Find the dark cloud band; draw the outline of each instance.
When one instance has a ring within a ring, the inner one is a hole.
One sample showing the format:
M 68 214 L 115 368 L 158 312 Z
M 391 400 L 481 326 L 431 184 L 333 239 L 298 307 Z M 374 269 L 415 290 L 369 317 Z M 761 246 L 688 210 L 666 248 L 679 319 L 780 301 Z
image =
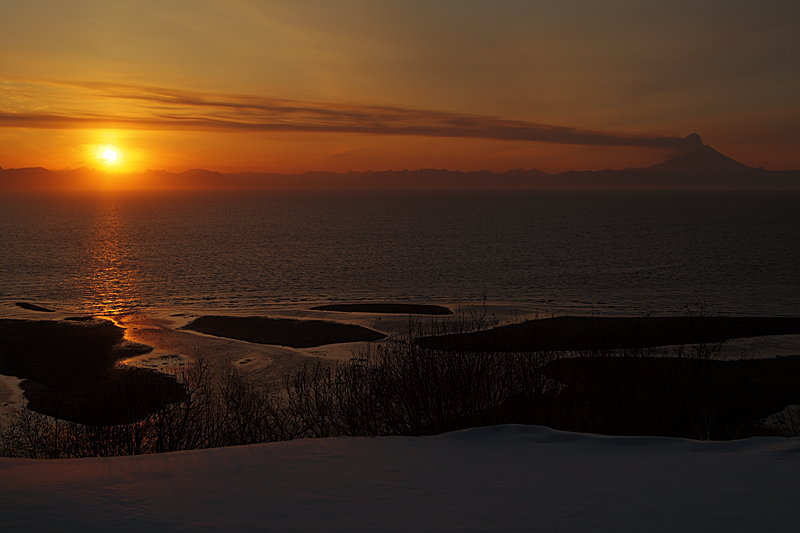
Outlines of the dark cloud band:
M 236 95 L 194 93 L 157 88 L 104 83 L 69 84 L 90 91 L 97 97 L 119 100 L 135 105 L 134 112 L 116 115 L 66 111 L 54 113 L 0 113 L 0 126 L 13 127 L 61 129 L 116 128 L 158 130 L 356 133 L 366 134 L 489 139 L 603 146 L 636 146 L 688 150 L 702 143 L 697 135 L 682 137 L 620 134 L 511 120 L 487 116 L 387 106 L 371 106 L 317 103 Z

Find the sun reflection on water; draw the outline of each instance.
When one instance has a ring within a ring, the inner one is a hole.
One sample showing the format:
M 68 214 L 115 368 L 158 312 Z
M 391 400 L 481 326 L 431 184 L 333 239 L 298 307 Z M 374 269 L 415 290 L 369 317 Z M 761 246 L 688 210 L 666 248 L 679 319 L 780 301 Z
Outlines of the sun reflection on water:
M 85 288 L 83 306 L 96 315 L 111 316 L 127 313 L 136 308 L 140 282 L 140 276 L 133 260 L 135 251 L 130 239 L 127 238 L 123 215 L 119 205 L 112 196 L 98 206 L 87 246 L 86 267 L 84 271 L 89 273 L 87 279 L 83 280 Z

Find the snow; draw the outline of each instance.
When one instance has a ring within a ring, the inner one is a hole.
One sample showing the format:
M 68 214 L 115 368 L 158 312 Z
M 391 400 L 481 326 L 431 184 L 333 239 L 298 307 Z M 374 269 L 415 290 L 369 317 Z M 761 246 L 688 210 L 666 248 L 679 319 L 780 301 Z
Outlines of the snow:
M 651 437 L 607 437 L 561 432 L 541 427 L 508 425 L 467 430 L 431 437 L 342 438 L 306 440 L 148 456 L 59 460 L 0 459 L 0 523 L 5 531 L 105 530 L 124 531 L 633 531 L 800 531 L 800 514 L 796 506 L 800 492 L 800 439 L 760 438 L 729 442 L 707 442 Z

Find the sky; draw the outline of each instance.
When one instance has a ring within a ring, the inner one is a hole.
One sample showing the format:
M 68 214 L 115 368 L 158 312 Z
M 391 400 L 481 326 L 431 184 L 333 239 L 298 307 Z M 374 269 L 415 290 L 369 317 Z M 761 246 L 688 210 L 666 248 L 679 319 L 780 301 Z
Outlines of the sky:
M 687 135 L 698 132 L 704 143 L 747 165 L 775 170 L 800 168 L 800 2 L 793 0 L 740 1 L 570 0 L 422 0 L 180 0 L 28 0 L 0 6 L 0 167 L 97 168 L 135 173 L 144 169 L 289 172 L 445 168 L 453 170 L 536 168 L 550 172 L 652 165 L 688 149 Z M 112 163 L 102 156 L 112 146 L 119 156 Z

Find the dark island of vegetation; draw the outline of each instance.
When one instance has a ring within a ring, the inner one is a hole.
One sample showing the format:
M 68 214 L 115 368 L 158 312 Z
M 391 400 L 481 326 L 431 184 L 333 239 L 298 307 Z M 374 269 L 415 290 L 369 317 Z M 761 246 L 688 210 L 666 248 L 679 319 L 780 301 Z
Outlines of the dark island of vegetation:
M 431 349 L 457 351 L 467 350 L 513 352 L 572 351 L 595 351 L 640 349 L 676 345 L 695 345 L 719 343 L 732 339 L 773 335 L 800 334 L 800 317 L 734 317 L 712 316 L 650 317 L 583 317 L 563 316 L 551 318 L 533 320 L 476 331 L 456 332 L 424 337 L 418 340 L 421 346 Z
M 436 305 L 406 304 L 398 303 L 355 303 L 353 304 L 331 304 L 313 307 L 312 310 L 343 312 L 374 313 L 387 314 L 398 314 L 439 315 L 450 315 L 454 313 L 447 307 Z
M 302 320 L 262 317 L 203 316 L 180 328 L 211 335 L 262 344 L 278 345 L 296 348 L 307 348 L 329 344 L 376 341 L 386 338 L 385 334 L 356 325 L 316 320 Z
M 27 302 L 16 302 L 14 304 L 23 309 L 39 312 L 49 313 L 56 312 L 53 310 L 48 308 Z
M 28 401 L 27 406 L 30 410 L 60 419 L 91 425 L 102 425 L 134 422 L 184 397 L 184 388 L 174 377 L 137 368 L 125 368 L 114 366 L 118 360 L 146 353 L 152 348 L 123 341 L 124 330 L 107 320 L 98 319 L 80 320 L 42 321 L 2 319 L 0 323 L 0 373 L 23 378 L 21 386 Z

